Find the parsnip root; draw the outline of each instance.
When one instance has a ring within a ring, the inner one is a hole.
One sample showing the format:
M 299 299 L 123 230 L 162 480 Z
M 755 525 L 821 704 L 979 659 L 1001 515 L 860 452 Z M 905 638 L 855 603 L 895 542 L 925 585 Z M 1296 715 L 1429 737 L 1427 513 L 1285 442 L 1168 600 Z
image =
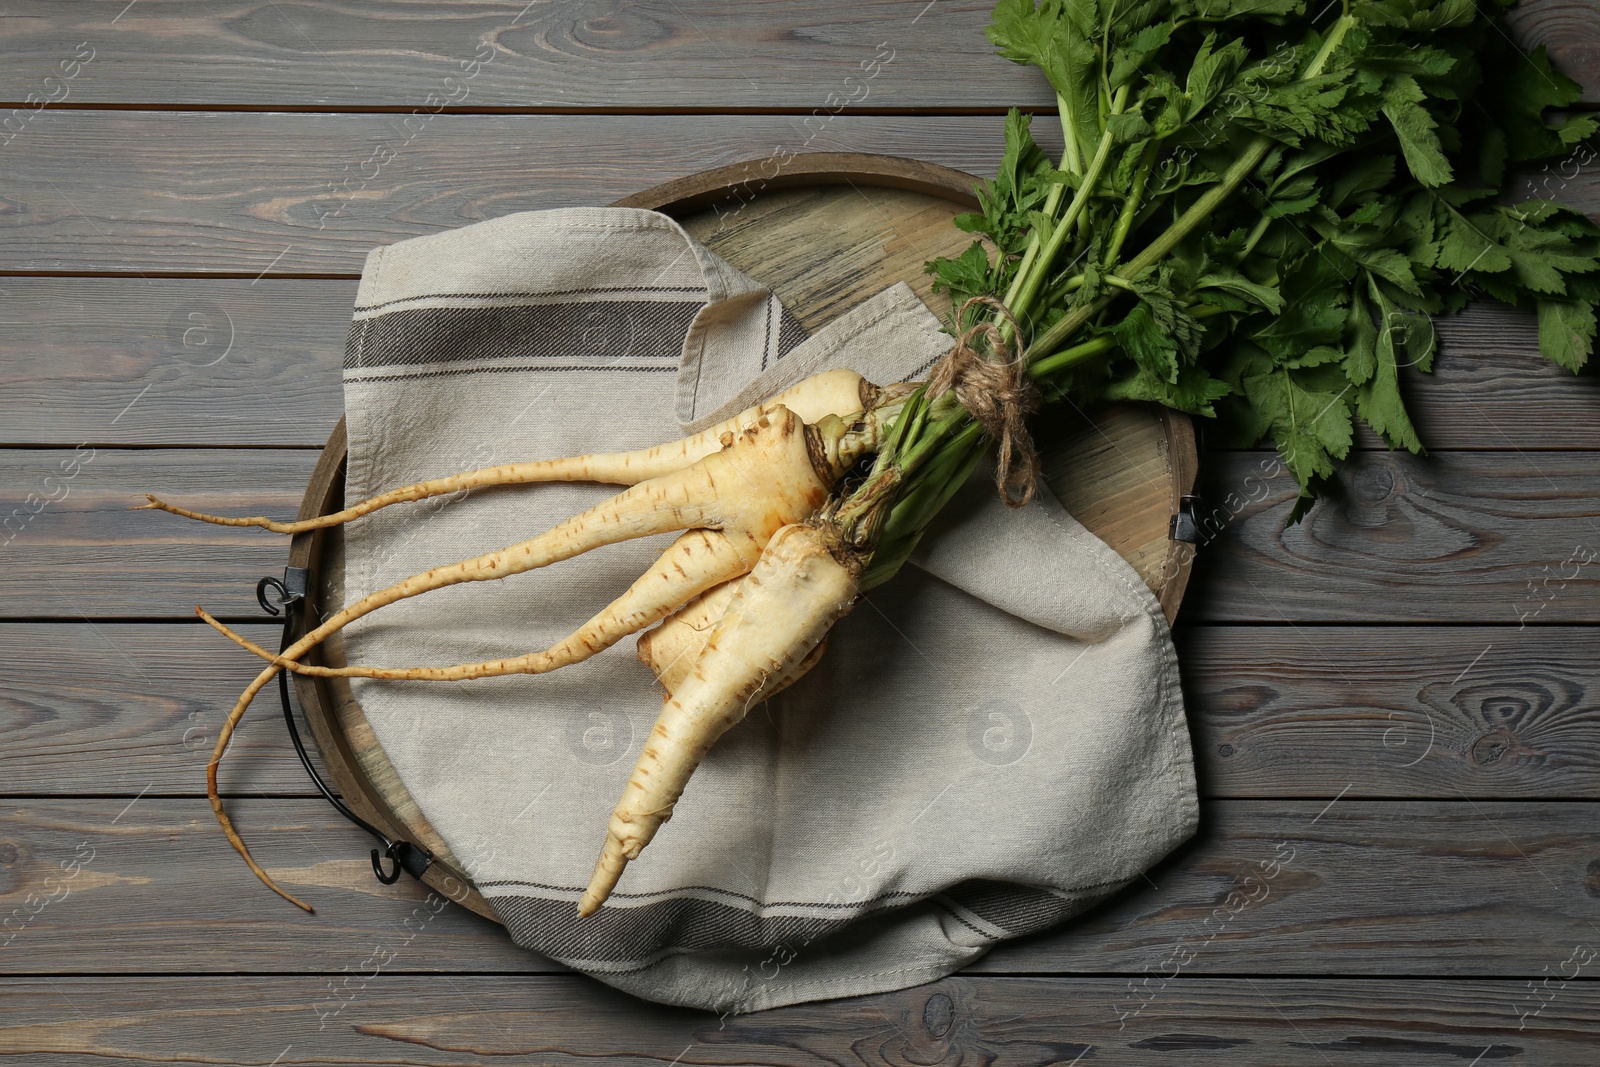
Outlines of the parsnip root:
M 520 484 L 564 482 L 592 482 L 629 486 L 681 471 L 719 450 L 726 434 L 745 431 L 776 406 L 786 407 L 806 423 L 817 423 L 830 414 L 838 416 L 871 409 L 881 390 L 851 370 L 835 369 L 815 374 L 756 406 L 690 437 L 640 450 L 498 465 L 403 486 L 327 515 L 299 521 L 279 521 L 260 516 L 244 517 L 218 516 L 178 507 L 151 495 L 133 510 L 154 509 L 197 520 L 225 526 L 257 527 L 284 534 L 294 534 L 339 525 L 387 506 L 480 488 Z
M 255 678 L 231 711 L 208 772 L 208 794 L 231 843 L 249 860 L 248 850 L 227 819 L 216 791 L 215 774 L 226 740 L 256 694 L 277 674 L 282 660 L 294 660 L 345 625 L 388 604 L 453 584 L 497 579 L 548 565 L 603 545 L 674 530 L 701 529 L 715 531 L 725 540 L 725 551 L 716 554 L 724 566 L 748 567 L 776 531 L 813 513 L 827 497 L 833 483 L 873 439 L 866 422 L 845 423 L 830 416 L 814 429 L 781 405 L 766 411 L 741 434 L 723 433 L 722 448 L 687 469 L 644 482 L 526 542 L 454 564 L 433 568 L 369 595 L 339 611 L 289 647 Z M 604 626 L 604 638 L 612 641 L 647 624 L 722 578 L 720 572 L 693 577 L 670 567 L 652 571 L 667 589 L 653 593 L 655 607 L 629 612 L 626 604 L 617 620 Z M 251 860 L 255 873 L 276 892 L 289 897 Z M 582 638 L 567 643 L 566 656 L 584 651 Z
M 395 668 L 364 666 L 328 667 L 300 662 L 255 644 L 197 607 L 198 616 L 236 643 L 268 661 L 298 673 L 321 677 L 357 677 L 396 680 L 458 681 L 515 674 L 541 674 L 583 661 L 668 615 L 687 599 L 746 573 L 759 557 L 759 545 L 751 538 L 731 538 L 719 531 L 695 528 L 681 535 L 628 591 L 562 641 L 544 650 L 523 655 L 452 666 Z
M 725 617 L 737 594 L 739 580 L 732 580 L 710 590 L 684 605 L 656 627 L 639 635 L 636 646 L 637 658 L 652 670 L 661 686 L 669 695 L 677 690 L 702 653 L 717 623 Z M 781 677 L 774 678 L 762 692 L 757 702 L 769 699 L 801 678 L 824 654 L 827 643 L 826 638 Z
M 740 581 L 727 610 L 715 624 L 699 656 L 667 700 L 610 820 L 605 844 L 577 909 L 580 916 L 592 915 L 610 895 L 628 862 L 637 858 L 670 816 L 691 775 L 718 738 L 745 715 L 767 688 L 805 660 L 855 601 L 861 565 L 842 548 L 831 526 L 795 524 L 776 532 L 752 572 Z
M 260 880 L 277 894 L 309 913 L 314 913 L 314 908 L 277 885 L 257 863 L 232 823 L 220 798 L 217 779 L 218 767 L 240 718 L 238 710 L 223 723 L 211 758 L 207 766 L 207 787 L 210 804 L 226 838 Z M 248 706 L 249 702 L 271 676 L 264 679 L 259 676 L 241 699 L 241 707 Z
M 738 436 L 724 434 L 725 450 L 702 461 L 708 487 L 721 469 L 717 459 L 725 453 L 734 456 L 729 469 L 742 480 L 747 491 L 739 508 L 728 508 L 729 513 L 748 512 L 744 519 L 722 522 L 720 529 L 694 529 L 679 538 L 629 590 L 555 647 L 525 655 L 443 667 L 324 666 L 300 663 L 294 650 L 276 654 L 252 642 L 196 606 L 196 615 L 234 642 L 275 665 L 312 676 L 442 681 L 455 681 L 522 673 L 544 673 L 581 661 L 657 621 L 703 591 L 747 573 L 774 529 L 810 516 L 828 486 L 860 457 L 876 447 L 886 416 L 882 411 L 856 414 L 844 419 L 829 415 L 815 426 L 803 425 L 785 408 L 776 405 Z M 491 573 L 439 581 L 436 572 L 449 572 L 450 568 L 437 568 L 380 591 L 331 618 L 306 637 L 318 641 L 379 605 L 365 607 L 373 597 L 391 597 L 385 604 L 456 582 L 502 577 Z M 818 483 L 817 490 L 796 498 L 793 491 L 807 482 L 806 461 Z M 762 477 L 785 481 L 790 491 L 786 497 L 777 487 L 753 479 Z M 762 449 L 738 446 L 762 440 Z M 777 506 L 761 511 L 761 499 Z

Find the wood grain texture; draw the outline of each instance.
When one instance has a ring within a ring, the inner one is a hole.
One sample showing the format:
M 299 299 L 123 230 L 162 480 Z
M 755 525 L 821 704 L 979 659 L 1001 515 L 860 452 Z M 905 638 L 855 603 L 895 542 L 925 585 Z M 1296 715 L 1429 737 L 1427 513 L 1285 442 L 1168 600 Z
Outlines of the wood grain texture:
M 0 793 L 48 795 L 201 793 L 217 730 L 237 697 L 259 670 L 259 662 L 204 625 L 131 625 L 75 623 L 0 625 Z M 266 692 L 236 732 L 228 753 L 240 789 L 309 795 L 313 788 L 293 752 L 276 701 L 276 690 Z M 247 625 L 241 631 L 265 645 L 274 643 L 280 630 L 270 625 Z
M 1430 450 L 1476 449 L 1529 451 L 1578 448 L 1600 449 L 1600 376 L 1593 367 L 1576 376 L 1544 359 L 1538 351 L 1536 322 L 1531 312 L 1492 303 L 1477 303 L 1462 313 L 1437 320 L 1441 350 L 1431 375 L 1409 368 L 1402 389 L 1422 440 Z M 1371 431 L 1363 432 L 1363 447 L 1386 449 Z
M 1594 944 L 1600 912 L 1600 850 L 1594 836 L 1596 806 L 1591 803 L 1471 801 L 1454 794 L 1454 802 L 1285 801 L 1215 801 L 1203 805 L 1199 836 L 1095 912 L 1056 933 L 1000 946 L 968 972 L 1101 971 L 1169 972 L 1176 963 L 1187 974 L 1268 973 L 1535 976 L 1564 959 L 1576 943 Z
M 1439 453 L 1429 457 L 1368 452 L 1340 470 L 1334 489 L 1298 526 L 1285 526 L 1297 489 L 1274 455 L 1231 453 L 1202 466 L 1200 483 L 1202 543 L 1182 618 L 1211 621 L 1320 622 L 1359 621 L 1388 622 L 1566 623 L 1600 621 L 1600 458 L 1589 452 L 1527 454 Z
M 407 129 L 398 115 L 47 111 L 4 150 L 8 182 L 0 202 L 0 270 L 190 271 L 358 273 L 372 247 L 530 209 L 606 203 L 656 184 L 709 168 L 791 151 L 868 151 L 917 158 L 980 174 L 993 172 L 1003 146 L 1003 116 L 919 118 L 839 115 L 813 135 L 797 116 L 723 116 L 712 122 L 693 116 L 438 115 Z
M 0 517 L 5 565 L 0 571 L 0 593 L 10 617 L 92 618 L 134 616 L 192 619 L 197 602 L 220 616 L 260 616 L 253 588 L 262 575 L 281 574 L 288 551 L 288 539 L 256 529 L 220 527 L 149 510 L 132 510 L 149 492 L 196 509 L 229 514 L 293 515 L 318 453 L 312 450 L 89 449 L 0 450 Z
M 1039 440 L 1041 468 L 1046 484 L 1074 517 L 1127 560 L 1160 600 L 1170 622 L 1176 615 L 1194 556 L 1187 546 L 1170 538 L 1170 522 L 1183 495 L 1192 487 L 1193 467 L 1189 467 L 1190 486 L 1177 487 L 1180 465 L 1170 451 L 1167 430 L 1149 405 L 1110 405 L 1063 428 L 1056 440 Z M 1192 436 L 1189 453 L 1181 463 L 1193 462 Z
M 1334 796 L 1346 789 L 1351 797 L 1499 797 L 1600 799 L 1600 630 L 1580 627 L 1316 627 L 1184 627 L 1177 635 L 1202 796 Z
M 1093 973 L 1162 970 L 1174 950 L 1187 952 L 1186 974 L 1290 974 L 1533 977 L 1566 957 L 1574 943 L 1591 942 L 1600 913 L 1593 803 L 1376 802 L 1340 801 L 1216 801 L 1203 807 L 1201 836 L 1137 885 L 1062 931 L 1000 946 L 970 969 L 972 973 Z M 57 897 L 24 924 L 19 916 L 0 958 L 0 972 L 62 974 L 182 971 L 269 973 L 337 972 L 366 958 L 377 941 L 394 948 L 404 920 L 426 895 L 410 878 L 386 888 L 371 878 L 367 839 L 320 801 L 245 797 L 228 805 L 262 867 L 319 910 L 310 917 L 270 896 L 224 841 L 205 800 L 145 797 L 131 804 L 122 798 L 8 801 L 0 809 L 0 843 L 14 860 L 0 868 L 0 917 Z M 406 947 L 396 970 L 548 973 L 561 969 L 510 945 L 497 926 L 446 905 Z M 45 879 L 90 849 L 93 855 L 66 896 Z M 224 785 L 236 791 L 251 771 L 242 762 L 223 764 Z
M 148 445 L 319 445 L 342 413 L 340 366 L 356 284 L 353 280 L 66 278 L 0 278 L 6 314 L 0 322 L 0 380 L 15 401 L 6 412 L 3 443 L 74 445 L 82 441 Z M 1573 376 L 1539 357 L 1531 315 L 1486 304 L 1439 322 L 1444 347 L 1434 374 L 1410 376 L 1406 397 L 1423 439 L 1435 450 L 1474 449 L 1505 450 L 1600 449 L 1600 374 Z M 830 295 L 819 293 L 814 314 L 826 313 Z M 943 314 L 947 302 L 935 297 L 928 306 Z M 149 386 L 136 404 L 118 419 L 124 407 Z M 1366 447 L 1383 447 L 1368 435 Z M 910 265 L 915 279 L 921 260 Z
M 116 1059 L 226 1065 L 283 1065 L 545 1063 L 603 1062 L 621 1067 L 658 1067 L 671 1061 L 692 1065 L 967 1064 L 1019 1067 L 1072 1063 L 1135 1067 L 1166 1063 L 1236 1067 L 1326 1067 L 1327 1063 L 1380 1067 L 1517 1063 L 1559 1067 L 1589 1067 L 1600 1032 L 1600 989 L 1588 981 L 1552 981 L 1543 1011 L 1525 983 L 1512 981 L 1349 980 L 1177 978 L 1137 1016 L 1119 1018 L 1130 999 L 1126 979 L 958 977 L 903 991 L 728 1017 L 645 1004 L 582 977 L 464 976 L 448 979 L 399 974 L 242 978 L 198 986 L 177 978 L 17 978 L 0 982 L 9 1012 L 0 1029 L 0 1063 L 85 1067 Z
M 1568 624 L 1600 621 L 1600 508 L 1595 472 L 1600 458 L 1589 452 L 1533 454 L 1442 453 L 1426 458 L 1366 452 L 1340 476 L 1346 496 L 1325 500 L 1301 526 L 1284 528 L 1293 492 L 1287 475 L 1265 476 L 1275 459 L 1265 453 L 1221 453 L 1202 466 L 1203 527 L 1208 533 L 1180 621 L 1338 622 L 1343 621 Z M 124 617 L 189 619 L 195 602 L 229 616 L 256 616 L 255 580 L 281 571 L 288 547 L 281 538 L 256 530 L 215 527 L 129 507 L 147 490 L 200 509 L 236 514 L 293 515 L 316 458 L 313 450 L 99 450 L 74 480 L 60 482 L 60 467 L 75 451 L 0 449 L 0 524 L 66 488 L 67 497 L 45 505 L 6 546 L 0 585 L 8 617 Z M 1593 550 L 1596 562 L 1579 565 Z
M 862 107 L 960 108 L 1053 105 L 1040 77 L 997 58 L 982 36 L 992 5 L 985 0 L 945 0 L 930 9 L 921 2 L 719 4 L 714 0 L 620 4 L 606 0 L 527 6 L 517 0 L 477 5 L 367 3 L 355 8 L 326 2 L 268 3 L 240 0 L 203 6 L 144 0 L 130 10 L 30 0 L 9 5 L 0 30 L 0 100 L 22 102 L 30 92 L 59 99 L 58 84 L 43 84 L 84 40 L 92 43 L 94 57 L 66 86 L 65 102 L 78 106 L 102 102 L 186 105 L 423 107 L 431 93 L 465 107 L 563 108 L 610 107 L 826 108 L 831 94 Z M 1525 44 L 1545 44 L 1561 68 L 1584 84 L 1589 100 L 1600 98 L 1600 20 L 1579 0 L 1533 0 L 1511 16 L 1515 34 Z M 892 53 L 892 58 L 866 81 L 861 64 Z M 475 57 L 493 57 L 475 70 L 466 65 Z
M 1512 36 L 1525 47 L 1544 46 L 1556 67 L 1583 86 L 1585 100 L 1589 102 L 1600 100 L 1600 10 L 1583 0 L 1525 0 L 1509 13 L 1508 20 Z
M 1283 533 L 1286 481 L 1249 482 L 1262 454 L 1209 457 L 1207 522 L 1226 531 L 1205 547 L 1180 640 L 1203 794 L 1203 833 L 1134 890 L 1059 933 L 1000 949 L 967 975 L 914 990 L 728 1019 L 643 1004 L 512 948 L 500 930 L 404 881 L 388 889 L 371 880 L 365 839 L 319 801 L 258 796 L 305 790 L 274 711 L 249 718 L 222 778 L 244 832 L 268 865 L 321 908 L 308 918 L 270 898 L 226 846 L 198 795 L 202 745 L 252 665 L 197 626 L 112 623 L 107 617 L 186 619 L 192 602 L 254 618 L 253 580 L 282 567 L 284 539 L 121 510 L 147 488 L 234 513 L 293 513 L 316 453 L 182 448 L 95 453 L 66 476 L 74 444 L 318 446 L 340 414 L 339 361 L 357 273 L 368 248 L 529 208 L 600 202 L 709 166 L 796 149 L 888 151 L 989 174 L 1001 149 L 998 115 L 882 115 L 903 108 L 1050 107 L 1038 76 L 993 57 L 980 35 L 990 2 L 718 5 L 715 0 L 344 4 L 315 0 L 73 5 L 24 0 L 0 13 L 0 101 L 20 102 L 86 40 L 96 57 L 0 151 L 0 271 L 112 272 L 117 278 L 0 277 L 0 378 L 7 396 L 0 444 L 61 447 L 0 452 L 0 616 L 84 620 L 0 625 L 0 869 L 0 972 L 0 1045 L 0 1064 L 240 1063 L 867 1063 L 1381 1065 L 1593 1064 L 1600 1008 L 1595 982 L 1559 980 L 1599 946 L 1600 867 L 1593 806 L 1600 758 L 1594 694 L 1598 568 L 1572 562 L 1600 546 L 1598 377 L 1571 378 L 1539 363 L 1525 317 L 1482 309 L 1445 322 L 1441 373 L 1409 391 L 1424 439 L 1442 454 L 1425 461 L 1366 455 L 1305 525 Z M 1600 103 L 1600 16 L 1591 2 L 1531 0 L 1511 17 Z M 1530 173 L 1523 191 L 1600 211 L 1591 165 Z M 82 846 L 95 856 L 44 911 L 27 899 Z M 470 109 L 510 108 L 546 114 L 422 116 L 430 92 Z M 882 248 L 912 263 L 921 235 L 877 228 Z M 246 113 L 96 111 L 99 104 L 242 108 Z M 882 41 L 896 52 L 871 80 L 846 83 Z M 444 82 L 482 44 L 495 56 L 469 80 Z M 161 271 L 240 274 L 240 278 L 143 279 Z M 271 114 L 363 105 L 383 114 Z
M 0 279 L 0 299 L 6 310 L 0 325 L 0 375 L 8 400 L 3 433 L 5 444 L 240 444 L 320 446 L 343 411 L 341 368 L 357 283 L 353 280 L 216 280 L 11 277 Z
M 1041 76 L 1000 59 L 982 34 L 992 6 L 987 0 L 944 0 L 924 13 L 925 1 L 721 4 L 714 0 L 655 0 L 624 4 L 606 0 L 528 5 L 522 0 L 475 4 L 372 2 L 349 6 L 315 0 L 286 3 L 241 0 L 203 5 L 144 0 L 119 19 L 117 11 L 32 0 L 8 6 L 0 31 L 0 100 L 21 101 L 43 81 L 82 39 L 95 47 L 94 57 L 67 86 L 71 105 L 138 102 L 147 104 L 424 108 L 430 93 L 459 107 L 564 108 L 824 109 L 845 101 L 859 107 L 973 108 L 1055 104 Z
M 678 215 L 689 232 L 719 256 L 772 287 L 804 328 L 813 332 L 889 284 L 904 280 L 934 313 L 947 320 L 951 311 L 949 296 L 935 294 L 923 264 L 936 257 L 960 255 L 974 240 L 950 222 L 955 213 L 977 208 L 970 192 L 977 179 L 967 178 L 963 200 L 891 188 L 875 187 L 864 179 L 833 186 L 766 192 L 738 188 L 744 200 L 725 198 L 707 210 Z M 908 161 L 907 174 L 918 174 L 922 166 Z M 954 183 L 964 181 L 945 171 L 941 173 Z
M 1177 632 L 1202 797 L 1218 798 L 1317 797 L 1431 797 L 1600 799 L 1600 694 L 1593 665 L 1600 660 L 1600 631 L 1581 627 L 1323 628 L 1191 626 Z M 254 672 L 253 661 L 202 625 L 81 624 L 0 624 L 0 790 L 11 795 L 70 795 L 198 794 L 217 723 Z M 272 794 L 312 795 L 271 699 L 265 697 L 237 733 L 229 760 L 253 787 Z M 244 627 L 257 641 L 271 641 L 277 630 L 265 625 Z
M 170 800 L 147 796 L 139 800 L 14 800 L 0 805 L 0 857 L 12 857 L 0 870 L 0 917 L 16 913 L 0 958 L 0 973 L 130 973 L 159 971 L 288 972 L 358 970 L 379 943 L 397 954 L 391 966 L 409 970 L 556 971 L 561 969 L 514 947 L 501 929 L 404 877 L 392 887 L 376 882 L 368 856 L 373 840 L 344 820 L 323 800 L 231 799 L 228 811 L 257 860 L 274 878 L 318 909 L 312 916 L 286 904 L 282 909 L 226 842 L 206 799 Z M 220 767 L 223 790 L 255 793 L 259 764 L 231 759 Z M 76 860 L 81 868 L 74 879 L 62 864 Z

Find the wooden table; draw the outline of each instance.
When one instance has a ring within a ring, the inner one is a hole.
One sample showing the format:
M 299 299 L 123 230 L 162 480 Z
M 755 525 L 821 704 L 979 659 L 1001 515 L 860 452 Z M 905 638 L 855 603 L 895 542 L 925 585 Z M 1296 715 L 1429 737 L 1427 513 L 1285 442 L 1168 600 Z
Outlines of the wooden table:
M 0 656 L 0 1062 L 58 1067 L 92 1063 L 628 1063 L 1591 1064 L 1600 1060 L 1600 677 L 1600 466 L 1600 381 L 1543 365 L 1528 316 L 1489 308 L 1446 321 L 1439 371 L 1413 393 L 1430 458 L 1389 455 L 1367 437 L 1340 487 L 1301 527 L 1282 528 L 1292 490 L 1266 453 L 1211 451 L 1202 462 L 1208 536 L 1178 628 L 1205 809 L 1202 833 L 1133 891 L 1055 934 L 1002 947 L 960 976 L 906 992 L 729 1018 L 646 1006 L 513 948 L 491 923 L 369 874 L 365 840 L 311 794 L 276 718 L 262 709 L 245 723 L 222 781 L 263 865 L 317 897 L 314 918 L 272 899 L 221 841 L 202 791 L 203 769 L 223 713 L 255 668 L 192 619 L 196 601 L 236 620 L 258 619 L 253 581 L 282 567 L 282 543 L 253 531 L 201 527 L 125 507 L 146 489 L 219 509 L 291 513 L 340 406 L 339 363 L 362 257 L 370 247 L 518 210 L 602 202 L 678 175 L 776 150 L 866 150 L 913 156 L 985 174 L 998 159 L 1003 108 L 1051 105 L 1036 76 L 988 54 L 981 2 L 394 4 L 14 0 L 0 17 L 0 98 L 15 108 L 0 145 L 0 365 L 4 388 Z M 1524 41 L 1545 42 L 1600 101 L 1600 13 L 1592 3 L 1536 0 L 1515 17 Z M 1531 178 L 1536 191 L 1600 210 L 1592 168 L 1579 159 Z

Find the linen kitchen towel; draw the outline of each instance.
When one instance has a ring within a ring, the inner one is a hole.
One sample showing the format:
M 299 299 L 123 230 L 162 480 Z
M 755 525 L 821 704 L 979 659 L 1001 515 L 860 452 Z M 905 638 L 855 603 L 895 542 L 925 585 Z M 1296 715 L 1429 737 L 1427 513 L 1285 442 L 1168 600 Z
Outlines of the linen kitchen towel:
M 1171 638 L 1157 602 L 1131 567 L 1048 497 L 1011 512 L 980 472 L 896 579 L 862 597 L 814 671 L 727 732 L 697 772 L 668 822 L 597 915 L 579 920 L 575 907 L 605 837 L 606 823 L 660 707 L 660 692 L 629 641 L 555 674 L 448 683 L 355 680 L 354 692 L 402 780 L 519 944 L 646 999 L 728 1012 L 905 987 L 953 972 L 1004 940 L 1057 924 L 1121 887 L 1191 834 L 1198 822 L 1192 761 Z M 345 367 L 349 502 L 407 483 L 500 462 L 634 448 L 679 437 L 827 366 L 851 366 L 879 384 L 920 377 L 951 345 L 936 319 L 902 283 L 807 336 L 766 288 L 720 260 L 664 215 L 635 209 L 577 209 L 520 214 L 373 251 L 361 282 Z M 443 589 L 381 609 L 347 629 L 348 661 L 389 666 L 470 662 L 546 648 L 630 585 L 671 539 L 669 535 L 600 550 L 537 572 Z M 522 541 L 615 492 L 596 485 L 510 487 L 384 509 L 347 526 L 345 596 L 351 600 L 422 570 Z

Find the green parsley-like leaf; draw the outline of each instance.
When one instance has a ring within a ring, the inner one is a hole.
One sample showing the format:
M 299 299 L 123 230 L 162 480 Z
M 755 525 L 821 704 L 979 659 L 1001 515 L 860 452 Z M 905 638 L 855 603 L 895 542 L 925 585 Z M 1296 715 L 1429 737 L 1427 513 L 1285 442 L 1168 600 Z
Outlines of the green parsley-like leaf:
M 1132 376 L 1108 383 L 1103 396 L 1109 400 L 1143 401 L 1157 403 L 1193 414 L 1209 417 L 1215 416 L 1214 402 L 1230 393 L 1230 387 L 1224 382 L 1212 377 L 1202 368 L 1191 366 L 1181 369 L 1175 382 L 1153 375 L 1142 367 Z
M 1391 448 L 1403 447 L 1413 452 L 1422 452 L 1422 445 L 1408 415 L 1400 392 L 1399 373 L 1401 354 L 1409 352 L 1413 343 L 1408 331 L 1432 328 L 1427 319 L 1403 314 L 1389 302 L 1375 283 L 1369 279 L 1370 292 L 1379 311 L 1379 319 L 1375 349 L 1376 362 L 1375 373 L 1357 389 L 1356 409 L 1372 428 L 1382 435 Z
M 1247 376 L 1242 381 L 1243 393 L 1260 415 L 1268 432 L 1275 441 L 1285 464 L 1296 477 L 1303 490 L 1316 480 L 1332 475 L 1337 461 L 1347 457 L 1353 438 L 1352 422 L 1346 399 L 1351 387 L 1335 390 L 1321 387 L 1315 376 L 1321 368 L 1311 371 L 1297 371 L 1282 368 Z
M 1437 124 L 1422 103 L 1427 96 L 1410 75 L 1398 75 L 1390 84 L 1384 95 L 1383 113 L 1389 120 L 1399 140 L 1408 169 L 1422 186 L 1444 186 L 1453 179 L 1453 171 L 1443 152 L 1437 132 Z
M 1597 324 L 1594 306 L 1590 302 L 1542 299 L 1536 303 L 1539 329 L 1539 342 L 1542 353 L 1555 363 L 1575 373 L 1581 370 L 1593 351 Z

